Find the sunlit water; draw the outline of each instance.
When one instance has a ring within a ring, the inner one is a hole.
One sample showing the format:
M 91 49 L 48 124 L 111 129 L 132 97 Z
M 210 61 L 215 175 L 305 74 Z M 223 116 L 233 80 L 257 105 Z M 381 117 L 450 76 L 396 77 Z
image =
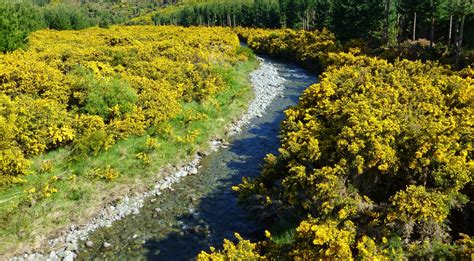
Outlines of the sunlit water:
M 78 259 L 174 260 L 192 260 L 202 250 L 209 250 L 210 246 L 221 246 L 224 238 L 234 239 L 234 232 L 238 232 L 245 238 L 256 240 L 263 237 L 263 226 L 252 218 L 247 210 L 237 202 L 237 195 L 230 189 L 234 185 L 239 184 L 244 176 L 254 177 L 259 174 L 264 156 L 269 153 L 276 153 L 279 146 L 278 136 L 281 122 L 284 118 L 283 111 L 296 104 L 302 91 L 317 80 L 316 78 L 296 65 L 283 62 L 270 60 L 277 68 L 281 77 L 286 78 L 284 94 L 275 99 L 262 117 L 253 119 L 248 127 L 244 128 L 242 133 L 232 137 L 230 146 L 204 158 L 198 175 L 190 176 L 173 185 L 173 191 L 166 191 L 162 195 L 148 199 L 138 215 L 132 215 L 114 223 L 112 227 L 97 230 L 89 237 L 94 243 L 94 247 L 88 249 L 83 243 L 79 251 Z M 103 242 L 113 244 L 109 249 L 104 249 Z

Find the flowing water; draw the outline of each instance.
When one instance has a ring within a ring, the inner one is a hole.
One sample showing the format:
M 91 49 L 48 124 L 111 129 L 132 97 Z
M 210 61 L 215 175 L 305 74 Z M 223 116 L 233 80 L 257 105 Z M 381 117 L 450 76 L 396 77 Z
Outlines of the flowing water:
M 263 159 L 267 153 L 276 153 L 279 146 L 278 136 L 281 122 L 284 118 L 283 111 L 296 104 L 303 90 L 316 81 L 316 78 L 296 65 L 264 58 L 268 62 L 272 63 L 285 80 L 283 94 L 276 98 L 261 117 L 252 119 L 249 125 L 239 134 L 232 137 L 228 146 L 203 158 L 198 175 L 185 177 L 170 190 L 163 193 L 159 196 L 148 199 L 138 215 L 131 215 L 114 223 L 111 227 L 99 229 L 91 234 L 89 238 L 94 244 L 93 248 L 82 245 L 79 250 L 78 259 L 174 260 L 193 260 L 201 250 L 209 250 L 210 246 L 221 246 L 224 238 L 234 239 L 234 232 L 238 232 L 245 238 L 255 240 L 263 237 L 262 225 L 253 220 L 248 211 L 237 203 L 237 194 L 230 189 L 234 185 L 239 184 L 244 176 L 254 177 L 259 174 Z M 103 242 L 112 244 L 108 248 L 104 247 Z

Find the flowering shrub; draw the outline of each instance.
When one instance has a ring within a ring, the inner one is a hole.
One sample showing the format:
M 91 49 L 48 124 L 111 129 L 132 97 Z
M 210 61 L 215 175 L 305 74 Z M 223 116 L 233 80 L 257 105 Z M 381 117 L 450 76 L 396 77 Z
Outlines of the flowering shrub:
M 104 168 L 96 168 L 90 171 L 89 176 L 90 176 L 94 179 L 99 180 L 112 181 L 119 177 L 119 172 L 111 167 L 112 166 L 108 165 Z
M 40 172 L 42 173 L 46 173 L 50 172 L 53 168 L 53 164 L 51 160 L 43 160 L 45 161 L 41 162 L 40 168 Z
M 331 221 L 321 224 L 315 220 L 310 219 L 302 222 L 296 230 L 296 248 L 292 251 L 291 255 L 298 259 L 304 260 L 327 259 L 333 258 L 347 260 L 351 260 L 352 258 L 351 246 L 354 242 L 355 232 L 355 227 L 351 222 L 347 222 L 339 229 L 337 225 L 338 222 Z
M 321 30 L 307 31 L 302 30 L 298 31 L 287 29 L 270 30 L 262 29 L 236 28 L 235 30 L 240 37 L 247 41 L 248 46 L 257 52 L 264 53 L 273 56 L 285 58 L 296 61 L 301 64 L 319 71 L 323 70 L 323 64 L 320 62 L 324 61 L 329 52 L 333 52 L 339 50 L 334 34 L 325 29 Z
M 24 193 L 24 203 L 31 205 L 33 205 L 39 201 L 43 200 L 44 199 L 49 198 L 54 194 L 58 192 L 58 188 L 55 188 L 54 183 L 58 181 L 58 176 L 54 176 L 49 179 L 51 180 L 44 183 L 37 187 L 33 187 L 25 190 Z
M 92 28 L 80 31 L 63 31 L 41 30 L 30 35 L 28 49 L 0 55 L 0 130 L 2 134 L 0 141 L 0 185 L 20 181 L 19 177 L 27 173 L 30 162 L 28 158 L 59 147 L 72 146 L 75 155 L 96 154 L 111 147 L 116 141 L 131 136 L 142 136 L 149 127 L 159 126 L 179 113 L 183 103 L 193 101 L 204 101 L 227 87 L 214 67 L 219 66 L 230 66 L 240 60 L 238 37 L 230 29 L 218 28 L 196 28 L 140 26 L 123 27 L 117 26 L 108 29 Z M 194 140 L 196 133 L 189 133 L 182 141 Z
M 457 73 L 435 63 L 410 62 L 405 60 L 390 63 L 385 60 L 358 55 L 358 49 L 347 53 L 330 53 L 320 56 L 320 62 L 328 69 L 321 76 L 320 82 L 308 88 L 301 97 L 298 105 L 286 111 L 286 118 L 282 124 L 280 155 L 268 155 L 261 175 L 253 180 L 245 179 L 241 185 L 234 187 L 242 200 L 256 206 L 251 209 L 261 210 L 261 217 L 275 216 L 274 220 L 287 216 L 301 220 L 289 245 L 280 246 L 273 241 L 265 242 L 264 254 L 271 257 L 308 260 L 323 259 L 397 259 L 411 257 L 472 258 L 472 239 L 467 235 L 472 232 L 472 226 L 465 220 L 472 216 L 474 165 L 473 155 L 474 113 L 474 80 L 469 68 Z M 244 30 L 251 46 L 275 56 L 275 50 L 287 50 L 280 41 L 280 35 L 271 41 L 272 31 L 263 32 L 264 37 L 258 37 L 258 31 Z M 294 41 L 289 39 L 288 46 L 295 46 Z
M 259 254 L 256 250 L 257 244 L 251 242 L 242 238 L 237 232 L 234 236 L 240 241 L 236 244 L 226 239 L 224 241 L 224 247 L 223 251 L 218 251 L 211 247 L 211 253 L 209 254 L 203 251 L 199 255 L 197 260 L 202 261 L 210 261 L 239 260 L 250 260 L 248 261 L 257 260 L 264 260 L 265 258 Z

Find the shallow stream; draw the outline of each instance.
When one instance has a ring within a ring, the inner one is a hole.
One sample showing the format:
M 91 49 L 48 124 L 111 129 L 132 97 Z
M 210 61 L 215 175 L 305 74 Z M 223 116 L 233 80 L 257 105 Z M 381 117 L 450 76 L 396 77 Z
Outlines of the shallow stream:
M 284 118 L 283 111 L 296 104 L 303 90 L 316 81 L 315 77 L 294 64 L 262 58 L 277 68 L 279 75 L 285 79 L 283 94 L 276 97 L 263 115 L 251 120 L 249 125 L 243 128 L 242 132 L 232 137 L 228 146 L 203 158 L 198 174 L 182 178 L 180 182 L 173 185 L 172 189 L 158 196 L 148 199 L 138 215 L 131 215 L 119 221 L 114 222 L 111 227 L 102 228 L 92 233 L 89 238 L 93 245 L 88 247 L 82 243 L 77 257 L 80 261 L 84 259 L 169 260 L 192 260 L 202 250 L 208 251 L 210 246 L 221 246 L 224 238 L 234 239 L 233 232 L 238 232 L 245 238 L 255 240 L 263 237 L 262 225 L 253 220 L 248 211 L 237 203 L 237 194 L 230 189 L 234 185 L 239 184 L 244 176 L 254 177 L 259 174 L 263 159 L 267 153 L 276 153 L 279 146 L 278 136 L 281 122 Z

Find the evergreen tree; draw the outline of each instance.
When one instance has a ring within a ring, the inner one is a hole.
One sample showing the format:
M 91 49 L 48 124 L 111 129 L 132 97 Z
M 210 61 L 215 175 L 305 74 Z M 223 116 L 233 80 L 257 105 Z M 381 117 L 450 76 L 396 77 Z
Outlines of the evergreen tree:
M 380 34 L 382 27 L 384 15 L 384 5 L 383 1 L 377 0 L 334 0 L 332 16 L 332 29 L 336 34 L 340 40 L 345 41 L 356 38 L 373 40 L 380 36 Z

